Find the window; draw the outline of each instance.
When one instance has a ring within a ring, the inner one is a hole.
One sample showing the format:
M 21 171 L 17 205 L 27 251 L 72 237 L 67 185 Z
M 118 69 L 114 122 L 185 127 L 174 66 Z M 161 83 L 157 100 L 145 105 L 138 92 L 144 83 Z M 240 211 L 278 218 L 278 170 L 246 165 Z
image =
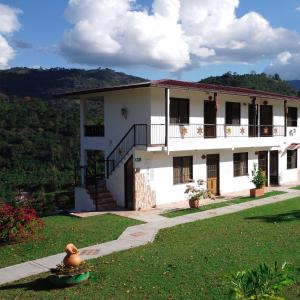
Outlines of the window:
M 235 153 L 233 154 L 234 168 L 234 177 L 243 176 L 248 175 L 248 153 Z
M 239 125 L 240 123 L 240 103 L 234 102 L 226 102 L 226 125 Z
M 287 150 L 287 169 L 293 169 L 297 168 L 297 150 Z
M 287 126 L 290 127 L 297 127 L 297 108 L 295 107 L 288 107 L 287 122 Z
M 188 183 L 189 181 L 193 179 L 193 157 L 191 156 L 188 156 L 184 157 L 174 157 L 173 160 L 173 183 L 176 184 Z
M 170 123 L 173 124 L 188 124 L 189 122 L 189 99 L 175 98 L 171 98 L 170 101 Z

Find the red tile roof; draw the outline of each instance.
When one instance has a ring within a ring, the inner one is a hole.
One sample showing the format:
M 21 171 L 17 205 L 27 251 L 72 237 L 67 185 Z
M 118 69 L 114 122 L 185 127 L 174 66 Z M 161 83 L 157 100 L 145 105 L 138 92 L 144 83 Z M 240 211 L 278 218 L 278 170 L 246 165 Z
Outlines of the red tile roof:
M 178 80 L 165 79 L 163 80 L 157 80 L 146 82 L 134 84 L 116 86 L 94 89 L 71 92 L 57 95 L 55 96 L 59 98 L 71 96 L 77 96 L 96 93 L 100 93 L 119 90 L 132 89 L 146 87 L 153 87 L 172 88 L 191 89 L 204 91 L 215 92 L 220 92 L 228 94 L 234 94 L 254 96 L 266 98 L 271 98 L 285 100 L 295 100 L 300 101 L 300 97 L 284 95 L 270 92 L 238 87 L 226 86 L 214 84 L 201 83 L 180 81 Z

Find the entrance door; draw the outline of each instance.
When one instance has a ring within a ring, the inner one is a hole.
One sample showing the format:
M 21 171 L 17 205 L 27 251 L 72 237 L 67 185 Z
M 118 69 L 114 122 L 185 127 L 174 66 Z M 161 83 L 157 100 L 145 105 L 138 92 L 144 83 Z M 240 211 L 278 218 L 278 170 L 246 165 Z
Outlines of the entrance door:
M 204 137 L 207 138 L 215 138 L 216 136 L 216 109 L 215 102 L 213 101 L 204 100 Z
M 211 155 L 207 155 L 207 189 L 215 195 L 219 195 L 219 154 L 215 154 Z
M 258 168 L 262 170 L 264 173 L 267 179 L 266 182 L 266 186 L 268 186 L 268 151 L 260 151 L 258 155 Z
M 124 174 L 125 194 L 125 208 L 130 209 L 134 209 L 134 176 L 133 161 L 133 157 L 131 156 L 125 164 L 124 167 Z
M 258 128 L 257 126 L 258 122 L 258 118 L 256 109 L 256 105 L 254 104 L 249 104 L 248 109 L 248 115 L 249 125 L 248 127 L 249 137 L 257 137 L 258 135 Z
M 278 166 L 278 152 L 277 150 L 275 151 L 271 151 L 270 154 L 270 185 L 279 185 L 279 181 Z
M 272 105 L 261 105 L 260 108 L 260 135 L 261 137 L 272 136 L 273 134 L 273 109 Z

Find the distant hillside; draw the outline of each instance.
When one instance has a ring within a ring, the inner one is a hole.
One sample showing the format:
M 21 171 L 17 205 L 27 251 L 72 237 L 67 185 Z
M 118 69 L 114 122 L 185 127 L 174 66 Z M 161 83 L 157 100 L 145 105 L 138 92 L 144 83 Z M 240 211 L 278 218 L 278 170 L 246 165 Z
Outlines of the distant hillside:
M 249 74 L 239 75 L 235 73 L 227 72 L 221 76 L 211 77 L 204 79 L 199 82 L 214 84 L 219 84 L 229 86 L 239 87 L 243 87 L 253 89 L 267 91 L 288 95 L 297 95 L 297 92 L 290 86 L 288 82 L 284 81 L 280 78 L 278 74 L 276 74 L 273 76 L 269 76 L 263 73 L 261 74 Z
M 58 93 L 75 90 L 96 88 L 114 85 L 134 83 L 145 81 L 145 79 L 125 74 L 126 73 L 116 72 L 110 69 L 101 69 L 101 68 L 92 70 L 72 69 L 57 68 L 47 69 L 15 68 L 0 71 L 0 99 L 4 97 L 4 94 L 10 97 L 27 97 L 49 99 L 53 94 Z
M 295 90 L 298 91 L 300 91 L 300 80 L 290 80 L 292 81 L 287 81 L 290 86 Z

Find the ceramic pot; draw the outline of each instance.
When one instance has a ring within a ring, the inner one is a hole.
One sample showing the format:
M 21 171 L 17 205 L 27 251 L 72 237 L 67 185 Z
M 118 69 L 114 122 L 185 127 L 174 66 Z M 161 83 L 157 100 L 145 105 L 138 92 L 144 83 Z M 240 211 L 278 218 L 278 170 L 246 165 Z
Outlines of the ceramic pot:
M 265 190 L 263 189 L 265 188 L 256 189 L 255 187 L 254 189 L 250 189 L 250 197 L 255 197 L 253 198 L 258 197 L 264 195 Z
M 199 208 L 200 204 L 200 200 L 198 199 L 196 200 L 189 200 L 189 204 L 190 208 Z

